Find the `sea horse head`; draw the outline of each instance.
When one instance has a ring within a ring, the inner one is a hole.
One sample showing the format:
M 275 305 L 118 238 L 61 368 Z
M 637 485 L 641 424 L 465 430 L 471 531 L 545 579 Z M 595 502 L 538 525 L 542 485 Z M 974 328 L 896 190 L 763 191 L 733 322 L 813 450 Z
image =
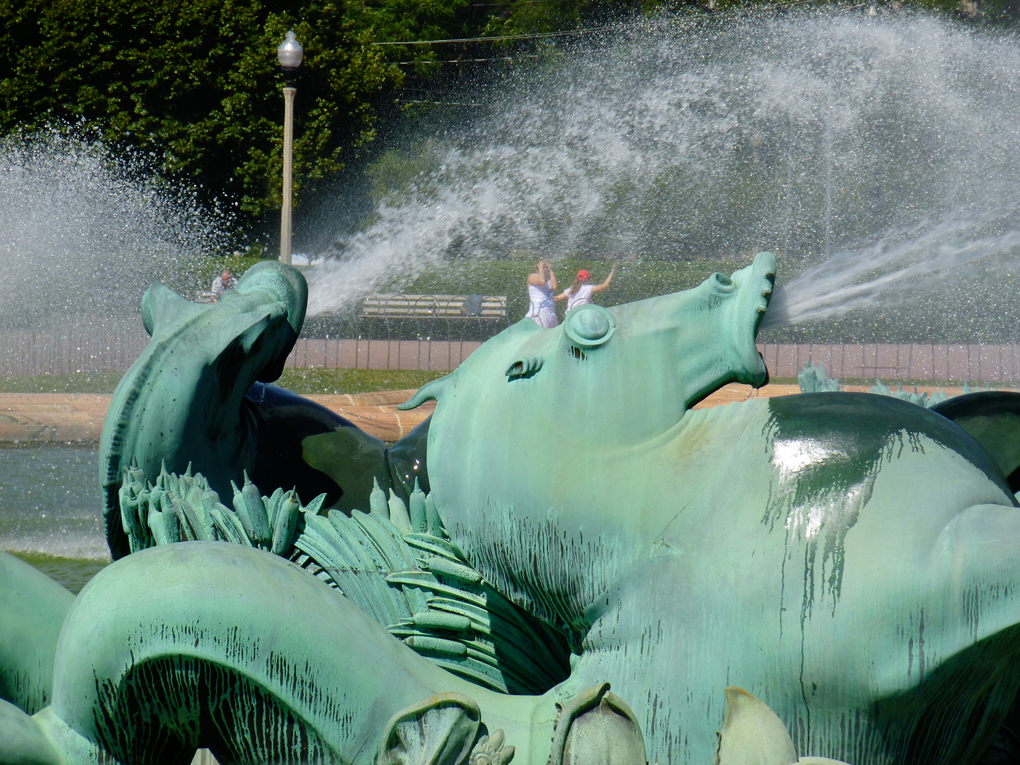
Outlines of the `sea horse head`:
M 754 341 L 773 291 L 776 263 L 772 253 L 759 253 L 750 265 L 730 275 L 714 274 L 696 288 L 609 308 L 591 304 L 572 309 L 557 328 L 541 329 L 529 320 L 519 321 L 472 353 L 452 374 L 423 386 L 402 408 L 410 408 L 433 398 L 437 403 L 428 434 L 428 467 L 431 495 L 450 535 L 476 569 L 516 602 L 528 603 L 535 614 L 555 624 L 583 625 L 586 606 L 609 585 L 614 567 L 639 548 L 626 508 L 639 507 L 656 485 L 649 472 L 620 470 L 624 458 L 634 464 L 673 440 L 692 406 L 725 384 L 735 381 L 761 388 L 769 380 L 766 367 Z
M 164 464 L 167 470 L 183 473 L 192 462 L 204 472 L 214 490 L 229 497 L 229 481 L 240 475 L 252 446 L 247 437 L 242 404 L 246 392 L 256 381 L 271 382 L 279 377 L 303 323 L 307 302 L 307 285 L 299 271 L 271 260 L 250 267 L 235 287 L 214 304 L 193 304 L 160 283 L 154 283 L 142 298 L 142 320 L 151 341 L 117 387 L 107 413 L 100 443 L 100 475 L 109 545 L 115 559 L 130 552 L 119 517 L 118 492 L 124 470 L 134 465 L 154 482 Z

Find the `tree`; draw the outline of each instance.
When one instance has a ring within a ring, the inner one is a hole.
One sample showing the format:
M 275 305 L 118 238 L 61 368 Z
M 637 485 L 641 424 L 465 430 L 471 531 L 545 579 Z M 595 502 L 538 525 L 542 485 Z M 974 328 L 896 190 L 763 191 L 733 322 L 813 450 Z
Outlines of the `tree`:
M 152 170 L 171 180 L 198 185 L 207 202 L 216 199 L 256 218 L 279 206 L 282 138 L 282 76 L 274 51 L 289 27 L 295 30 L 306 49 L 295 112 L 295 181 L 297 186 L 339 170 L 346 159 L 373 135 L 376 103 L 400 83 L 402 75 L 372 43 L 372 15 L 357 2 L 314 0 L 300 4 L 254 0 L 0 0 L 0 42 L 5 58 L 0 60 L 0 132 L 31 131 L 56 125 L 95 132 L 111 147 L 149 156 Z
M 474 85 L 497 72 L 501 48 L 540 50 L 543 43 L 534 34 L 573 28 L 613 14 L 658 7 L 737 8 L 743 0 L 497 0 L 485 5 L 461 0 L 0 0 L 0 135 L 58 127 L 98 135 L 111 149 L 149 158 L 150 170 L 169 180 L 198 188 L 202 199 L 238 213 L 241 225 L 258 221 L 280 207 L 282 164 L 282 77 L 274 51 L 288 29 L 293 28 L 306 49 L 295 107 L 294 184 L 299 191 L 335 175 L 374 139 L 382 114 L 408 76 L 429 87 Z M 975 14 L 1007 18 L 1017 0 L 974 0 Z M 961 0 L 920 0 L 932 7 L 956 8 Z M 429 66 L 439 50 L 445 66 Z M 416 44 L 446 39 L 442 46 Z

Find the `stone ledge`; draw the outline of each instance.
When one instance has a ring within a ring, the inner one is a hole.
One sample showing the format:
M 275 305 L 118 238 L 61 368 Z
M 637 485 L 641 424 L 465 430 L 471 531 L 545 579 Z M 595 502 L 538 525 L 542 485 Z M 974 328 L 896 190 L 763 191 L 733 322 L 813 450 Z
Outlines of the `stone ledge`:
M 8 446 L 15 445 L 70 443 L 98 443 L 106 411 L 112 397 L 104 394 L 24 394 L 0 393 L 0 445 Z M 395 406 L 411 397 L 413 389 L 355 394 L 313 395 L 308 397 L 349 420 L 367 432 L 389 443 L 399 440 L 434 412 L 435 402 L 429 402 L 412 411 L 400 412 Z M 796 394 L 800 391 L 798 385 L 770 385 L 757 390 L 745 385 L 731 384 L 714 393 L 694 407 L 703 408 L 759 398 Z M 844 390 L 866 392 L 870 386 L 846 386 Z M 942 389 L 935 387 L 921 387 L 918 391 L 931 393 Z M 959 394 L 960 388 L 945 389 L 949 395 Z
M 108 394 L 30 394 L 0 393 L 0 446 L 70 443 L 99 443 L 104 418 L 112 396 Z M 434 402 L 430 402 L 413 411 L 399 412 L 395 405 L 409 399 L 413 390 L 354 394 L 307 396 L 312 400 L 345 417 L 367 432 L 389 442 L 397 441 L 429 416 L 435 408 Z

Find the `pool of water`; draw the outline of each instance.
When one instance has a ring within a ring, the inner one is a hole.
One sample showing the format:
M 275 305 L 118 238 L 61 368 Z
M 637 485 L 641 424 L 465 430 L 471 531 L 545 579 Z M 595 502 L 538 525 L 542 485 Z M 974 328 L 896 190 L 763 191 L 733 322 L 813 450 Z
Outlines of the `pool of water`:
M 94 447 L 60 446 L 0 448 L 0 549 L 18 556 L 77 594 L 93 575 L 111 561 L 106 543 L 98 478 L 98 450 Z

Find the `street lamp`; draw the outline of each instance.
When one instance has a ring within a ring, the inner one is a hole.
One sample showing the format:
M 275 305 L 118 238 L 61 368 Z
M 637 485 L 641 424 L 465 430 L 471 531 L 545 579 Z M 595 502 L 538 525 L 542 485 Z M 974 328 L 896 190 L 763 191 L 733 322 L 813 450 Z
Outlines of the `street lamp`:
M 285 105 L 283 159 L 283 203 L 281 213 L 281 229 L 280 262 L 291 265 L 291 237 L 292 229 L 291 222 L 293 187 L 293 105 L 296 92 L 294 80 L 303 57 L 303 48 L 296 39 L 295 33 L 291 30 L 286 33 L 285 39 L 277 49 L 277 56 L 285 76 L 286 84 L 283 90 Z

